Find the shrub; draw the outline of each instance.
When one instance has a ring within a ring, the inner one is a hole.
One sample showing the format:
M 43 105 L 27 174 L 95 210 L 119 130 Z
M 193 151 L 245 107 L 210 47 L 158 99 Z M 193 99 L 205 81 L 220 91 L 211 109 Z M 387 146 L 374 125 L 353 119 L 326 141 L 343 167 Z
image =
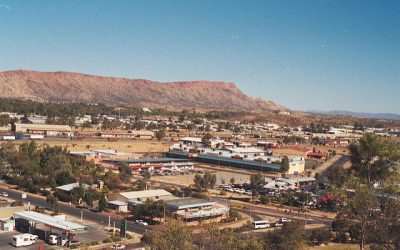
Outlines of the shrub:
M 270 198 L 269 197 L 265 195 L 261 195 L 259 199 L 260 201 L 260 203 L 264 204 L 268 204 L 270 202 Z
M 12 207 L 23 206 L 24 206 L 24 203 L 21 201 L 16 201 L 12 202 L 10 206 Z
M 328 243 L 331 239 L 333 237 L 333 233 L 332 232 L 327 230 L 323 230 L 317 229 L 318 230 L 314 230 L 310 231 L 308 239 L 310 242 L 320 244 L 324 243 Z
M 113 242 L 112 239 L 108 238 L 105 239 L 101 242 L 106 243 L 112 243 Z

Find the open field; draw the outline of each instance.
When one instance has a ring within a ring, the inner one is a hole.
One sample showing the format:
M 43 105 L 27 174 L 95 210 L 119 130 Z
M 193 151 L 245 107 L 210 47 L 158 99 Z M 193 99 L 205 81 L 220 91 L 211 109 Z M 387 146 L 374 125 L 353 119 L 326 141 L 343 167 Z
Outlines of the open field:
M 71 151 L 85 151 L 99 149 L 110 149 L 127 152 L 166 152 L 169 146 L 166 142 L 153 140 L 136 140 L 128 141 L 128 140 L 113 142 L 98 140 L 83 140 L 79 141 L 67 140 L 38 140 L 35 142 L 39 145 L 46 144 L 50 146 L 56 146 L 67 147 Z M 15 141 L 14 143 L 17 145 L 27 141 Z

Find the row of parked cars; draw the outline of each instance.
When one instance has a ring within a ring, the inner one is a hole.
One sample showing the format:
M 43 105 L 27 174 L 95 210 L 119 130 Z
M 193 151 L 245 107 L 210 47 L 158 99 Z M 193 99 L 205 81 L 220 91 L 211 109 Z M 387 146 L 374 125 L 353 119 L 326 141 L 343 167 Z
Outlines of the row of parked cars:
M 236 193 L 250 195 L 252 195 L 252 191 L 250 189 L 246 189 L 242 187 L 236 187 L 233 185 L 226 184 L 222 184 L 218 186 L 218 187 L 226 191 Z

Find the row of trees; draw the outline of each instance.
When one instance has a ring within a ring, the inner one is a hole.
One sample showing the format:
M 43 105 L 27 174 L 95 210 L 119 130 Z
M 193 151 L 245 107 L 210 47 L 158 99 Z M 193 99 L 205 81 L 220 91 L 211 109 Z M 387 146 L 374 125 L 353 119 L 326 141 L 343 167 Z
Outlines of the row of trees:
M 399 163 L 400 157 L 400 147 L 396 142 L 371 134 L 366 134 L 356 143 L 351 144 L 350 149 L 352 167 L 346 170 L 339 168 L 331 169 L 327 175 L 333 186 L 333 191 L 336 196 L 340 198 L 342 206 L 333 225 L 333 229 L 337 232 L 340 238 L 344 241 L 358 242 L 361 249 L 365 249 L 368 243 L 374 249 L 400 249 L 400 201 L 398 197 L 400 190 L 400 175 L 395 166 Z
M 177 250 L 198 249 L 221 250 L 243 250 L 247 249 L 258 250 L 268 249 L 275 250 L 292 250 L 317 243 L 327 243 L 332 237 L 332 233 L 325 230 L 315 230 L 307 232 L 304 229 L 304 222 L 300 221 L 290 222 L 280 229 L 261 234 L 262 235 L 258 237 L 252 234 L 243 234 L 230 228 L 220 230 L 214 225 L 209 225 L 205 231 L 199 234 L 193 235 L 191 231 L 187 228 L 180 221 L 168 223 L 164 232 L 158 232 L 145 234 L 144 239 L 150 250 L 158 250 L 168 249 Z

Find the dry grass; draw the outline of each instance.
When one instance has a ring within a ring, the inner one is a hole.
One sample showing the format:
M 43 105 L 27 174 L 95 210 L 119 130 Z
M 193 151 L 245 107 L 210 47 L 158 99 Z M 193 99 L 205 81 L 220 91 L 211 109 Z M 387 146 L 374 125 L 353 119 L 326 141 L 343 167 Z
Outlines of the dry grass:
M 325 246 L 321 246 L 309 247 L 305 249 L 307 250 L 358 250 L 359 248 L 359 246 L 355 244 L 335 244 L 331 245 Z
M 47 141 L 36 141 L 38 145 L 46 144 L 50 146 L 56 146 L 67 147 L 68 150 L 73 151 L 85 151 L 99 149 L 110 149 L 127 152 L 164 152 L 168 151 L 169 144 L 153 140 L 145 141 L 119 141 L 115 142 L 103 141 L 51 141 Z M 16 141 L 15 144 L 18 145 L 22 143 L 21 141 Z

